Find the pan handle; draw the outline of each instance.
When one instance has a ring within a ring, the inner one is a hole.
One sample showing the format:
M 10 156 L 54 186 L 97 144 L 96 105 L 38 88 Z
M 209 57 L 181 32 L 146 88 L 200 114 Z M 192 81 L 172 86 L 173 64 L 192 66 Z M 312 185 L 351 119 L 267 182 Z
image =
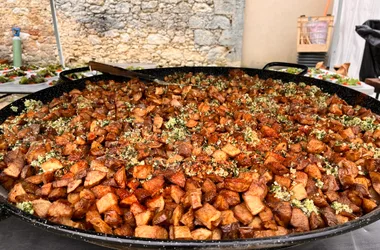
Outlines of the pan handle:
M 298 74 L 296 75 L 305 75 L 308 71 L 308 67 L 304 65 L 292 63 L 282 62 L 273 62 L 266 64 L 263 68 L 263 70 L 266 70 L 271 67 L 286 67 L 291 68 L 289 67 L 301 69 L 303 70 Z
M 88 67 L 81 67 L 83 68 L 78 68 L 62 71 L 59 76 L 61 81 L 66 82 L 71 82 L 74 81 L 67 76 L 74 73 L 89 71 L 91 69 Z

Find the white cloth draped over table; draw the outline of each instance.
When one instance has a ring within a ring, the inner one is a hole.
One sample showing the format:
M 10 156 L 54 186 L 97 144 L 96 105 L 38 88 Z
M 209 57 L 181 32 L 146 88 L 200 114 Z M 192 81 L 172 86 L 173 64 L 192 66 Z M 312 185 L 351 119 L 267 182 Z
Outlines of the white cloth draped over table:
M 358 35 L 355 31 L 355 25 L 361 25 L 366 21 L 370 19 L 380 19 L 380 0 L 335 0 L 334 3 L 333 14 L 336 18 L 338 11 L 339 1 L 342 1 L 342 8 L 341 17 L 339 25 L 340 26 L 337 44 L 335 51 L 332 51 L 330 65 L 339 65 L 349 61 L 351 64 L 348 75 L 351 77 L 358 78 L 364 50 L 365 40 Z M 337 30 L 335 25 L 334 30 Z

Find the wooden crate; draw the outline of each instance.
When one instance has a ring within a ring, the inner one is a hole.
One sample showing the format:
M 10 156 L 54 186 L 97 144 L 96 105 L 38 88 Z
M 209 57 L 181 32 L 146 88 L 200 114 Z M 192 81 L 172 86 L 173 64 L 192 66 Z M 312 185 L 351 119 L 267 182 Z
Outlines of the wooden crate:
M 302 16 L 298 18 L 297 44 L 297 52 L 327 52 L 329 49 L 331 41 L 333 29 L 334 17 L 332 16 L 324 16 L 310 17 Z M 326 21 L 328 25 L 326 44 L 315 44 L 311 43 L 309 33 L 306 26 L 309 21 Z

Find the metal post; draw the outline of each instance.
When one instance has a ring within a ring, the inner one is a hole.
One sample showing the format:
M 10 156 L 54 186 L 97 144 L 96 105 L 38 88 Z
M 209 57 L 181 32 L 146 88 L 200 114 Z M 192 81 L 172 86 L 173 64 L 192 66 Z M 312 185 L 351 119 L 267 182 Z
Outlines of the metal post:
M 52 16 L 53 23 L 55 36 L 56 37 L 56 41 L 58 52 L 60 63 L 63 66 L 61 67 L 65 67 L 64 56 L 63 58 L 62 48 L 60 40 L 58 25 L 57 17 L 56 15 L 55 2 L 54 0 L 50 0 L 50 4 Z
M 331 70 L 333 70 L 334 64 L 332 58 L 335 57 L 336 53 L 336 51 L 339 40 L 340 25 L 342 9 L 343 1 L 341 0 L 335 0 L 338 1 L 338 6 L 337 15 L 333 18 L 335 18 L 334 31 L 332 40 L 332 44 L 330 48 L 329 55 L 329 63 L 328 63 L 330 71 Z

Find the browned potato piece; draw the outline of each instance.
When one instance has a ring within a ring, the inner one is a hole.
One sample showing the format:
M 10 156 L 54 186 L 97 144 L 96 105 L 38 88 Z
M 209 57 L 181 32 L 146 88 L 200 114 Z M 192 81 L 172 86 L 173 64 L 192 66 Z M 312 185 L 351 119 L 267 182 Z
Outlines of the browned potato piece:
M 139 226 L 148 225 L 150 221 L 151 221 L 153 217 L 153 213 L 151 211 L 147 210 L 145 211 L 140 213 L 136 215 L 135 214 L 136 225 Z
M 146 179 L 152 174 L 153 168 L 151 165 L 138 165 L 133 168 L 133 177 L 139 179 Z
M 369 172 L 370 177 L 372 182 L 372 185 L 375 190 L 379 195 L 380 193 L 380 173 L 375 172 L 371 171 L 373 172 Z
M 165 203 L 164 199 L 162 195 L 160 195 L 153 197 L 153 198 L 146 201 L 146 205 L 149 210 L 159 212 L 163 210 L 165 205 Z
M 362 205 L 365 212 L 368 213 L 375 209 L 377 206 L 376 202 L 373 202 L 375 201 L 369 199 L 363 198 L 363 203 Z
M 50 207 L 52 204 L 50 201 L 42 199 L 32 200 L 33 208 L 33 209 L 36 215 L 43 218 L 46 218 L 47 215 Z
M 117 172 L 115 173 L 114 178 L 116 182 L 120 188 L 124 188 L 126 187 L 126 183 L 127 179 L 126 172 L 124 167 L 120 167 L 122 168 L 119 168 Z
M 19 196 L 27 194 L 23 187 L 21 183 L 17 183 L 10 191 L 8 195 L 8 200 L 11 202 L 15 203 L 17 202 L 16 200 L 17 196 Z
M 223 152 L 225 151 L 220 150 L 216 150 L 212 155 L 213 159 L 217 162 L 221 163 L 227 161 L 228 157 L 227 153 Z
M 78 187 L 82 184 L 82 180 L 80 179 L 78 180 L 74 180 L 68 183 L 67 189 L 67 193 L 71 193 L 72 192 Z
M 241 203 L 233 208 L 232 210 L 236 219 L 238 219 L 242 224 L 247 225 L 253 220 L 253 217 L 251 213 L 248 209 L 246 205 L 243 203 Z
M 164 180 L 163 176 L 157 176 L 143 183 L 143 188 L 148 191 L 153 195 L 160 191 L 163 187 L 165 181 Z
M 21 171 L 24 166 L 25 162 L 23 153 L 18 149 L 17 150 L 13 150 L 8 152 L 4 157 L 4 161 L 7 166 L 7 168 L 3 170 L 4 174 L 5 174 L 11 177 L 16 178 L 20 175 Z
M 154 226 L 142 225 L 144 226 L 140 226 L 136 227 L 134 235 L 136 237 L 146 238 L 161 239 L 168 239 L 168 232 L 163 228 L 159 226 Z
M 309 221 L 307 216 L 303 213 L 301 209 L 297 208 L 293 208 L 292 210 L 292 214 L 290 222 L 290 224 L 298 230 L 303 231 L 309 231 L 310 229 Z
M 178 226 L 183 215 L 183 207 L 180 205 L 176 205 L 178 206 L 174 209 L 171 220 L 172 220 L 172 224 L 175 226 Z
M 239 148 L 236 147 L 229 143 L 225 145 L 222 149 L 222 151 L 223 151 L 227 154 L 229 155 L 227 156 L 233 157 L 237 156 L 241 152 Z
M 180 203 L 181 199 L 185 194 L 185 193 L 179 186 L 175 185 L 171 185 L 171 192 L 170 194 L 172 199 L 178 204 Z
M 90 211 L 86 213 L 86 221 L 92 224 L 92 225 L 97 233 L 98 232 L 109 234 L 112 234 L 112 228 L 106 223 L 102 220 L 100 214 L 96 211 Z
M 207 203 L 205 203 L 202 208 L 198 209 L 195 213 L 195 217 L 204 225 L 211 230 L 214 228 L 214 223 L 218 221 L 220 219 L 221 213 L 221 212 L 217 210 L 211 205 Z
M 174 226 L 174 238 L 177 239 L 183 240 L 186 239 L 192 239 L 192 235 L 189 228 L 186 226 Z
M 92 187 L 98 184 L 106 177 L 107 174 L 108 173 L 96 170 L 94 170 L 92 171 L 88 172 L 84 183 L 84 187 Z
M 234 223 L 239 221 L 235 218 L 234 213 L 232 210 L 224 210 L 226 211 L 221 211 L 221 225 L 228 225 Z
M 70 205 L 67 204 L 60 201 L 56 201 L 52 203 L 48 210 L 47 215 L 47 216 L 52 217 L 66 217 L 70 218 L 72 216 L 73 212 L 73 210 Z
M 292 193 L 292 194 L 291 198 L 293 199 L 302 200 L 306 198 L 307 198 L 307 193 L 305 188 L 302 183 L 298 183 L 290 188 L 290 190 Z
M 265 205 L 262 201 L 260 197 L 255 195 L 252 195 L 248 192 L 247 192 L 243 194 L 243 198 L 248 209 L 252 214 L 252 215 L 256 215 L 261 212 L 265 207 Z
M 225 190 L 221 190 L 219 193 L 225 200 L 230 206 L 234 206 L 240 203 L 241 201 L 239 193 L 238 193 L 234 191 L 227 190 L 223 189 Z
M 193 240 L 206 240 L 211 239 L 212 235 L 212 231 L 209 230 L 204 228 L 199 228 L 197 229 L 192 231 L 191 234 Z
M 99 212 L 101 214 L 108 210 L 109 209 L 113 206 L 118 204 L 118 196 L 113 193 L 108 193 L 105 195 L 96 202 L 96 205 Z
M 308 142 L 307 147 L 307 151 L 310 153 L 319 154 L 323 152 L 326 148 L 326 145 L 322 142 L 316 139 L 312 139 Z
M 311 179 L 312 178 L 319 179 L 319 181 L 322 177 L 322 176 L 321 172 L 316 164 L 310 164 L 305 168 L 304 172 L 305 171 Z
M 251 184 L 250 182 L 245 179 L 241 178 L 226 178 L 224 182 L 226 188 L 232 191 L 239 192 L 244 192 L 248 190 Z
M 42 164 L 41 165 L 41 169 L 45 172 L 51 172 L 60 169 L 64 167 L 61 162 L 57 159 L 55 158 L 53 158 L 47 161 Z
M 185 187 L 186 179 L 184 173 L 181 171 L 177 171 L 177 172 L 173 174 L 168 177 L 167 177 L 169 181 L 183 188 Z

